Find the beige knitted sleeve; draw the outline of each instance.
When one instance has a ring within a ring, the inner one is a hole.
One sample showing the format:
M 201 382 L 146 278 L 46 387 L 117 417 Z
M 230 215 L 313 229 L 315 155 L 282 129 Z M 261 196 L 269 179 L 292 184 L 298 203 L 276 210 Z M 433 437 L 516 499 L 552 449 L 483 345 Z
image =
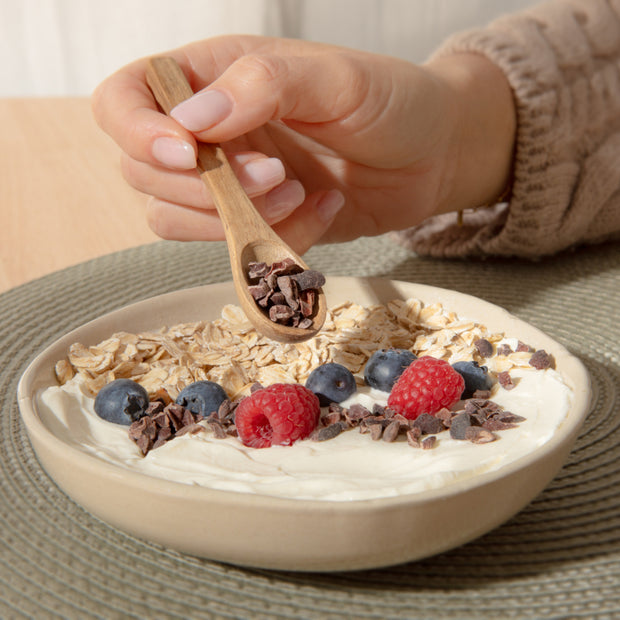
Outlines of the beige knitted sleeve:
M 465 51 L 484 54 L 504 71 L 514 91 L 518 122 L 513 187 L 509 203 L 465 213 L 460 227 L 454 213 L 431 218 L 417 227 L 396 234 L 400 241 L 420 254 L 443 256 L 493 255 L 535 257 L 551 254 L 578 245 L 620 238 L 620 0 L 550 0 L 524 12 L 499 19 L 486 28 L 454 35 L 436 53 L 442 55 Z

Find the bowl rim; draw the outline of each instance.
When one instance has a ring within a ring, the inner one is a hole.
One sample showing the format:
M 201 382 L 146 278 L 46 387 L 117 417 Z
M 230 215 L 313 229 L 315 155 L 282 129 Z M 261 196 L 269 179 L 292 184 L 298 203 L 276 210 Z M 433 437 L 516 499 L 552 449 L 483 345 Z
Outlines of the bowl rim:
M 489 310 L 502 322 L 525 328 L 528 342 L 553 354 L 563 378 L 569 381 L 573 390 L 573 399 L 567 417 L 550 440 L 533 451 L 520 457 L 496 470 L 454 482 L 445 487 L 395 496 L 341 501 L 320 499 L 286 498 L 262 494 L 217 489 L 171 481 L 142 473 L 106 461 L 64 442 L 45 426 L 37 412 L 36 395 L 41 386 L 40 373 L 55 352 L 78 340 L 88 345 L 101 341 L 97 336 L 92 343 L 81 336 L 90 332 L 94 327 L 107 325 L 123 314 L 156 304 L 160 306 L 174 301 L 181 295 L 190 297 L 221 289 L 231 296 L 231 303 L 235 303 L 233 283 L 229 281 L 188 288 L 154 296 L 114 309 L 75 328 L 49 344 L 32 359 L 19 379 L 17 390 L 19 409 L 28 433 L 35 444 L 41 442 L 58 457 L 71 461 L 81 468 L 109 478 L 117 478 L 122 473 L 123 484 L 140 490 L 165 495 L 169 498 L 182 498 L 203 502 L 233 504 L 239 507 L 267 507 L 280 510 L 289 509 L 296 510 L 303 506 L 304 511 L 320 513 L 333 511 L 335 506 L 339 512 L 354 513 L 377 509 L 419 505 L 440 498 L 447 498 L 493 482 L 534 464 L 575 439 L 590 410 L 591 398 L 591 384 L 589 375 L 583 363 L 565 347 L 536 327 L 516 317 L 500 306 L 471 295 L 448 289 L 410 282 L 376 277 L 362 278 L 330 276 L 325 288 L 327 295 L 347 283 L 378 289 L 392 286 L 398 291 L 408 291 L 407 296 L 420 298 L 427 304 L 426 296 L 432 295 L 434 300 L 456 300 L 466 307 L 473 306 L 483 312 Z M 471 318 L 493 330 L 484 319 L 462 315 L 456 308 L 446 308 L 455 311 L 460 318 Z M 153 314 L 148 323 L 156 322 L 158 313 Z

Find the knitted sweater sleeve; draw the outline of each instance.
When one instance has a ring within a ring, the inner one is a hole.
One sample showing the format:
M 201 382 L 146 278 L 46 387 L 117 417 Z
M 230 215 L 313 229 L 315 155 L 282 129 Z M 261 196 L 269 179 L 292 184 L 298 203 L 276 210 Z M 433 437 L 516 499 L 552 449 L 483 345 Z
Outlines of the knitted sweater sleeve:
M 448 257 L 482 255 L 537 257 L 554 253 L 578 245 L 620 238 L 620 0 L 550 0 L 526 11 L 499 19 L 485 28 L 453 35 L 435 54 L 442 55 L 464 52 L 483 54 L 503 70 L 513 90 L 517 113 L 517 132 L 512 191 L 509 203 L 465 213 L 460 226 L 456 214 L 436 216 L 411 229 L 395 233 L 401 242 L 420 254 Z

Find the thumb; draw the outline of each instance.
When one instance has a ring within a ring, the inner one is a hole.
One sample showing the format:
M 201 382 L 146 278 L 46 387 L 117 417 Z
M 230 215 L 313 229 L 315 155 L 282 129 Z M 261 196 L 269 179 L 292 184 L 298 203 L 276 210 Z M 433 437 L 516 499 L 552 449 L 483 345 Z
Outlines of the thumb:
M 298 208 L 287 218 L 273 226 L 276 233 L 295 251 L 299 254 L 303 254 L 320 240 L 328 230 L 338 213 L 344 205 L 345 201 L 343 194 L 339 190 L 319 191 L 310 195 L 302 205 Z
M 170 115 L 185 128 L 194 133 L 199 140 L 211 142 L 223 142 L 232 140 L 271 121 L 282 120 L 304 125 L 303 133 L 310 136 L 321 131 L 324 125 L 350 117 L 361 107 L 367 88 L 368 73 L 362 61 L 345 51 L 335 52 L 328 54 L 323 52 L 303 55 L 289 53 L 252 53 L 241 57 L 234 62 L 211 84 L 174 108 Z M 355 88 L 344 87 L 355 83 Z

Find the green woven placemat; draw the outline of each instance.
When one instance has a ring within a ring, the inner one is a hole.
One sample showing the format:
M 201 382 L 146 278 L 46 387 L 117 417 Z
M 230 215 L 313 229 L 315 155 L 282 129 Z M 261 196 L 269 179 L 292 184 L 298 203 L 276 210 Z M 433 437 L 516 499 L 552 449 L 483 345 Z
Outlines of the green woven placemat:
M 618 309 L 620 305 L 620 245 L 586 248 L 536 263 L 490 260 L 477 262 L 443 261 L 417 258 L 385 238 L 315 248 L 307 254 L 308 263 L 328 274 L 363 276 L 378 275 L 459 290 L 496 303 L 550 334 L 583 360 L 592 376 L 596 404 L 565 467 L 547 489 L 510 522 L 466 546 L 430 559 L 386 569 L 354 573 L 306 574 L 244 569 L 187 556 L 132 538 L 91 516 L 60 491 L 39 466 L 20 420 L 15 394 L 19 377 L 34 354 L 65 332 L 102 313 L 140 299 L 186 287 L 226 280 L 230 277 L 224 245 L 162 242 L 114 254 L 58 272 L 0 295 L 0 618 L 156 618 L 414 618 L 620 618 L 620 382 Z

